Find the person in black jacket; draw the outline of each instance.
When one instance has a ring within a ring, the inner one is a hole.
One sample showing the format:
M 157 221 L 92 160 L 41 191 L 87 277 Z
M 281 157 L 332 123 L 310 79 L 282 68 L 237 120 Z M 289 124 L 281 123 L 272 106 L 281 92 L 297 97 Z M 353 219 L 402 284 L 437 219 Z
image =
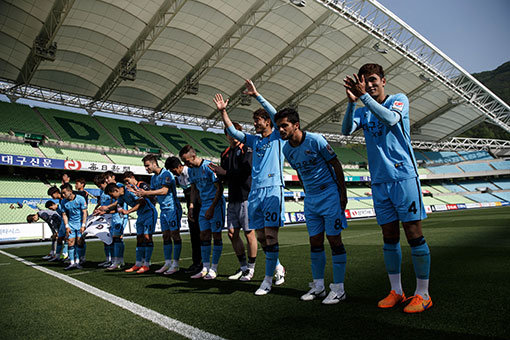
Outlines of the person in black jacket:
M 229 276 L 230 280 L 250 281 L 253 276 L 257 251 L 257 239 L 254 231 L 249 229 L 248 210 L 248 196 L 251 188 L 252 150 L 229 135 L 225 132 L 230 145 L 221 155 L 221 166 L 213 165 L 209 166 L 224 182 L 228 184 L 228 197 L 227 222 L 228 234 L 232 244 L 235 253 L 239 260 L 240 267 L 233 275 Z M 245 236 L 247 241 L 248 255 L 248 260 L 247 262 L 245 248 L 240 236 L 240 229 L 244 230 Z M 234 127 L 238 130 L 242 130 L 241 124 L 233 123 Z

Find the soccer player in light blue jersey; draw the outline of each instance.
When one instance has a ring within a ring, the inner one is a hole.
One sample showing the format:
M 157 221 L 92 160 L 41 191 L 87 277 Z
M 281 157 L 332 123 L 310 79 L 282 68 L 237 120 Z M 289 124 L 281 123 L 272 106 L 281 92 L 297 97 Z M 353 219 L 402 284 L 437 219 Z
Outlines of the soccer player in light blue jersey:
M 120 186 L 115 183 L 109 183 L 105 189 L 105 193 L 117 201 L 108 206 L 103 206 L 99 208 L 107 211 L 118 205 L 122 206 L 125 203 L 132 208 L 129 209 L 117 208 L 119 213 L 123 215 L 128 215 L 133 212 L 137 211 L 136 230 L 137 235 L 136 256 L 136 261 L 133 267 L 126 270 L 126 272 L 135 272 L 139 274 L 144 273 L 150 270 L 150 262 L 154 246 L 153 247 L 152 235 L 154 231 L 158 216 L 157 210 L 149 199 L 136 196 L 133 192 L 126 190 L 124 186 Z
M 156 273 L 161 274 L 170 275 L 179 271 L 179 262 L 182 246 L 182 241 L 180 235 L 182 208 L 177 197 L 176 184 L 175 178 L 169 170 L 159 167 L 157 156 L 153 155 L 146 155 L 142 160 L 145 168 L 148 173 L 153 174 L 150 184 L 150 190 L 136 189 L 132 191 L 139 197 L 144 197 L 155 196 L 160 206 L 161 211 L 160 220 L 161 228 L 163 236 L 163 244 L 165 263 Z M 173 242 L 173 261 L 172 258 L 172 240 Z
M 276 113 L 275 119 L 281 138 L 288 142 L 284 144 L 283 151 L 285 157 L 292 167 L 296 170 L 305 190 L 304 210 L 311 248 L 311 265 L 313 280 L 307 293 L 301 296 L 301 300 L 309 301 L 326 296 L 324 277 L 326 258 L 324 247 L 324 231 L 332 250 L 333 279 L 328 296 L 321 302 L 325 304 L 335 304 L 345 299 L 344 281 L 346 262 L 346 253 L 341 236 L 341 231 L 348 226 L 344 212 L 347 202 L 347 194 L 342 166 L 338 160 L 335 153 L 322 135 L 300 130 L 299 113 L 290 107 Z
M 101 215 L 106 213 L 111 214 L 111 219 L 110 232 L 112 236 L 113 242 L 111 245 L 104 244 L 104 246 L 106 261 L 98 265 L 104 267 L 108 270 L 120 269 L 123 265 L 124 245 L 122 237 L 125 226 L 127 223 L 127 216 L 122 216 L 117 211 L 116 207 L 108 211 L 103 211 L 97 208 L 104 206 L 108 206 L 116 202 L 111 196 L 107 195 L 104 191 L 108 183 L 105 174 L 100 174 L 94 177 L 94 181 L 97 186 L 101 190 L 98 199 L 98 203 L 93 215 Z M 121 207 L 124 209 L 128 209 L 126 203 Z M 117 187 L 123 184 L 117 183 Z
M 411 146 L 410 135 L 409 101 L 405 94 L 386 95 L 384 89 L 386 82 L 382 66 L 375 64 L 364 64 L 356 75 L 348 76 L 343 80 L 349 102 L 343 122 L 342 133 L 347 136 L 359 129 L 363 129 L 365 138 L 372 184 L 372 194 L 377 221 L 382 228 L 384 244 L 383 250 L 385 263 L 391 285 L 390 294 L 377 305 L 381 308 L 390 308 L 406 300 L 401 283 L 401 255 L 399 222 L 401 221 L 408 241 L 411 247 L 412 259 L 416 276 L 417 286 L 410 302 L 403 310 L 408 313 L 416 313 L 424 311 L 433 305 L 428 291 L 430 266 L 430 253 L 429 248 L 423 236 L 421 220 L 426 218 L 415 157 Z M 356 110 L 358 98 L 365 106 Z
M 192 146 L 186 145 L 180 150 L 179 155 L 186 166 L 188 166 L 188 173 L 191 186 L 191 202 L 188 211 L 188 219 L 193 220 L 195 198 L 198 193 L 202 202 L 199 218 L 202 262 L 203 266 L 202 270 L 196 274 L 191 276 L 191 278 L 203 278 L 207 280 L 211 280 L 217 277 L 218 265 L 221 255 L 223 247 L 222 236 L 222 230 L 225 224 L 225 211 L 226 203 L 223 194 L 223 185 L 214 172 L 210 167 L 211 162 L 198 157 Z M 211 238 L 214 238 L 212 254 L 212 266 L 211 263 Z
M 85 229 L 86 220 L 88 215 L 87 208 L 87 204 L 83 196 L 77 195 L 73 192 L 72 186 L 68 183 L 61 186 L 61 193 L 64 199 L 62 200 L 61 204 L 63 212 L 62 217 L 66 230 L 66 234 L 68 241 L 68 246 L 70 265 L 64 269 L 67 270 L 75 268 L 81 269 L 80 260 L 85 257 L 84 240 L 82 235 Z
M 224 101 L 221 93 L 215 96 L 214 101 L 222 116 L 226 129 L 230 136 L 253 149 L 252 170 L 252 183 L 248 201 L 248 208 L 250 228 L 256 229 L 257 239 L 262 245 L 266 258 L 265 278 L 255 295 L 265 295 L 270 292 L 273 280 L 273 273 L 275 273 L 275 285 L 280 285 L 284 283 L 285 269 L 279 262 L 278 229 L 284 225 L 284 193 L 283 165 L 284 157 L 282 151 L 284 142 L 280 138 L 278 130 L 272 128 L 275 126 L 274 117 L 276 111 L 273 106 L 269 103 L 259 94 L 251 80 L 246 80 L 246 89 L 245 94 L 255 97 L 263 108 L 255 111 L 253 115 L 255 130 L 260 136 L 246 134 L 235 129 L 226 111 L 228 100 Z

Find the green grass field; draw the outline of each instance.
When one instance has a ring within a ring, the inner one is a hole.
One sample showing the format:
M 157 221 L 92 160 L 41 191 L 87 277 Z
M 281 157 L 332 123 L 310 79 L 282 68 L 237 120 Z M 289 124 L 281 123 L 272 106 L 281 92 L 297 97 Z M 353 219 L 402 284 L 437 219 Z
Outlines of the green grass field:
M 63 265 L 46 262 L 40 258 L 47 253 L 48 245 L 3 249 L 5 251 L 113 294 L 205 331 L 229 339 L 319 339 L 456 338 L 471 339 L 510 338 L 510 207 L 469 210 L 430 214 L 424 222 L 424 233 L 431 249 L 432 259 L 430 291 L 435 307 L 419 315 L 406 315 L 400 307 L 390 310 L 379 310 L 376 302 L 388 293 L 389 285 L 384 267 L 381 235 L 375 220 L 351 221 L 343 236 L 348 256 L 346 279 L 347 300 L 337 305 L 325 306 L 318 301 L 304 302 L 298 298 L 307 291 L 311 276 L 308 237 L 304 226 L 284 227 L 280 234 L 280 260 L 287 270 L 287 278 L 284 286 L 274 287 L 269 295 L 258 297 L 253 294 L 264 276 L 264 254 L 259 252 L 254 281 L 246 283 L 228 281 L 227 276 L 233 273 L 238 265 L 227 237 L 224 234 L 224 251 L 220 263 L 218 279 L 213 281 L 193 280 L 183 273 L 168 277 L 146 274 L 138 275 L 97 269 L 97 263 L 103 260 L 102 243 L 88 242 L 86 268 L 81 271 L 63 272 Z M 0 254 L 0 339 L 111 338 L 125 339 L 176 338 L 180 336 L 52 276 Z M 402 280 L 406 295 L 413 295 L 415 285 L 409 246 L 403 240 Z M 163 259 L 161 237 L 156 237 L 152 269 L 157 269 Z M 191 264 L 188 238 L 185 234 L 182 267 Z M 134 258 L 134 239 L 126 241 L 126 260 L 131 263 Z M 329 249 L 325 283 L 331 282 L 330 254 Z

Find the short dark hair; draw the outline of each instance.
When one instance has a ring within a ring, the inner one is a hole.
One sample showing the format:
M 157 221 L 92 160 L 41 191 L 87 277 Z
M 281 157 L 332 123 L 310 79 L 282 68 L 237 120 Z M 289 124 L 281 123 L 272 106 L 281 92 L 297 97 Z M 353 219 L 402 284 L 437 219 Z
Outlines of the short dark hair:
M 104 171 L 104 176 L 107 177 L 115 177 L 115 175 L 113 171 L 109 170 L 105 172 Z
M 378 74 L 381 79 L 384 78 L 384 71 L 382 66 L 378 64 L 371 63 L 365 64 L 359 69 L 358 74 L 359 79 L 363 74 L 365 77 L 369 76 L 373 74 Z
M 196 155 L 196 151 L 194 149 L 191 145 L 187 144 L 179 151 L 179 156 L 181 157 L 185 154 L 189 152 L 191 152 Z
M 100 173 L 102 174 L 97 174 L 94 178 L 94 183 L 98 186 L 106 182 L 106 177 L 104 173 Z
M 109 194 L 113 192 L 114 191 L 118 190 L 118 187 L 116 183 L 109 183 L 106 187 L 104 191 L 107 194 Z
M 32 223 L 34 222 L 34 218 L 36 214 L 29 214 L 26 219 L 27 221 L 27 223 Z
M 291 108 L 285 108 L 276 113 L 275 118 L 274 116 L 275 121 L 277 121 L 286 117 L 288 121 L 293 124 L 301 122 L 300 121 L 299 115 L 298 113 L 295 109 Z
M 266 120 L 269 120 L 270 122 L 270 126 L 273 127 L 273 123 L 272 123 L 270 115 L 263 109 L 261 108 L 253 112 L 253 119 L 260 117 Z
M 127 178 L 135 178 L 135 176 L 133 172 L 131 171 L 125 171 L 123 175 L 124 179 Z
M 235 122 L 231 123 L 233 124 L 234 128 L 240 131 L 242 131 L 242 127 L 239 123 Z M 224 130 L 225 135 L 227 135 L 228 134 L 227 129 L 226 127 Z
M 75 180 L 75 184 L 77 182 L 84 184 L 82 185 L 86 185 L 86 180 L 83 178 L 79 178 Z
M 55 201 L 48 200 L 47 202 L 46 200 L 45 207 L 45 208 L 49 209 L 50 207 L 57 204 L 58 203 L 53 202 Z
M 57 192 L 60 193 L 60 190 L 55 186 L 53 186 L 49 188 L 47 192 L 47 195 L 51 196 L 55 193 Z
M 62 190 L 66 189 L 72 191 L 73 191 L 72 185 L 68 183 L 64 183 L 66 184 L 61 185 L 60 189 Z
M 182 164 L 179 158 L 174 156 L 170 156 L 172 157 L 168 157 L 165 162 L 165 168 L 169 170 L 178 168 Z
M 142 162 L 145 163 L 147 161 L 151 161 L 149 162 L 156 163 L 156 165 L 158 161 L 158 157 L 156 155 L 152 154 L 147 154 L 147 155 L 143 157 Z

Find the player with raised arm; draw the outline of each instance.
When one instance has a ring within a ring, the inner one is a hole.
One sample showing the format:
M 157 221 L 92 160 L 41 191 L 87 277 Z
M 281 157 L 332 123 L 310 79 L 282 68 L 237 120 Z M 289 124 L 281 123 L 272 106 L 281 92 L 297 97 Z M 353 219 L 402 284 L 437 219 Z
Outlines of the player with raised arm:
M 46 260 L 50 260 L 56 257 L 59 252 L 56 248 L 58 235 L 59 230 L 62 223 L 62 218 L 60 214 L 56 211 L 58 208 L 58 204 L 53 201 L 49 200 L 45 203 L 45 210 L 40 210 L 34 214 L 29 214 L 27 217 L 27 223 L 33 223 L 38 222 L 40 218 L 47 223 L 52 233 L 51 240 L 51 244 L 50 253 L 42 258 Z
M 170 275 L 179 271 L 179 262 L 182 246 L 182 241 L 180 235 L 182 209 L 179 201 L 177 197 L 176 184 L 175 179 L 172 173 L 166 169 L 159 167 L 157 155 L 146 155 L 142 160 L 145 168 L 148 173 L 153 174 L 150 184 L 150 190 L 131 188 L 127 189 L 132 191 L 139 197 L 148 197 L 155 196 L 160 206 L 161 211 L 160 218 L 161 229 L 163 235 L 165 264 L 155 273 L 162 273 L 166 275 Z M 172 258 L 172 240 L 173 242 L 173 261 Z
M 211 165 L 211 169 L 228 185 L 227 230 L 235 253 L 239 260 L 240 268 L 232 275 L 228 277 L 231 280 L 250 281 L 254 274 L 255 264 L 257 252 L 257 241 L 255 233 L 249 226 L 248 211 L 248 196 L 250 191 L 252 179 L 251 177 L 252 161 L 252 149 L 241 143 L 229 135 L 225 129 L 226 136 L 230 146 L 221 154 L 221 161 L 220 166 L 215 165 Z M 243 229 L 247 241 L 248 255 L 247 259 L 244 245 L 240 236 L 240 229 Z M 242 131 L 241 125 L 237 123 L 233 123 L 237 130 Z
M 64 269 L 68 270 L 75 268 L 81 269 L 80 260 L 85 257 L 84 240 L 82 236 L 85 229 L 85 226 L 88 214 L 87 209 L 87 203 L 83 197 L 74 193 L 72 187 L 68 182 L 61 187 L 61 192 L 64 199 L 62 200 L 61 204 L 63 212 L 62 218 L 66 228 L 66 234 L 68 241 L 68 246 L 70 265 Z
M 126 190 L 125 186 L 120 186 L 115 183 L 109 183 L 105 189 L 105 193 L 110 196 L 115 202 L 107 206 L 102 206 L 98 208 L 104 211 L 108 211 L 118 205 L 123 206 L 125 202 L 131 209 L 116 208 L 121 215 L 128 215 L 133 212 L 137 211 L 136 230 L 137 235 L 136 256 L 136 262 L 132 267 L 126 270 L 126 272 L 135 272 L 139 274 L 144 273 L 150 270 L 150 262 L 153 250 L 153 243 L 152 238 L 157 220 L 158 214 L 156 209 L 149 199 L 136 196 L 133 192 Z
M 296 170 L 305 190 L 304 210 L 311 248 L 311 265 L 313 280 L 307 293 L 301 296 L 301 300 L 309 301 L 326 296 L 324 277 L 326 258 L 324 247 L 324 231 L 331 246 L 333 270 L 333 282 L 330 286 L 330 293 L 321 303 L 326 304 L 335 304 L 346 298 L 344 283 L 346 260 L 346 253 L 341 236 L 341 231 L 347 227 L 347 223 L 344 210 L 347 204 L 347 194 L 343 170 L 341 164 L 338 160 L 335 153 L 323 136 L 301 130 L 298 112 L 289 107 L 278 112 L 275 116 L 275 120 L 282 139 L 287 141 L 283 148 L 283 152 L 290 165 Z
M 280 138 L 278 130 L 272 128 L 275 124 L 274 117 L 276 110 L 259 94 L 251 80 L 246 80 L 246 89 L 245 94 L 255 97 L 264 108 L 254 111 L 253 116 L 255 130 L 260 136 L 246 134 L 235 129 L 226 111 L 228 100 L 224 101 L 222 94 L 217 94 L 214 99 L 217 108 L 220 112 L 227 131 L 230 136 L 252 148 L 253 152 L 252 167 L 252 183 L 248 201 L 250 228 L 256 229 L 257 239 L 262 245 L 266 258 L 265 278 L 255 295 L 265 295 L 270 292 L 273 280 L 273 274 L 275 274 L 275 285 L 284 284 L 285 270 L 279 261 L 278 229 L 284 225 L 284 196 L 283 163 L 284 159 L 282 151 L 284 142 Z
M 356 75 L 345 77 L 344 84 L 349 102 L 343 122 L 342 133 L 347 136 L 359 129 L 363 129 L 366 143 L 372 186 L 372 194 L 377 221 L 382 229 L 384 245 L 383 250 L 385 263 L 391 285 L 391 293 L 377 304 L 381 308 L 391 308 L 409 299 L 410 303 L 404 308 L 404 312 L 411 313 L 421 312 L 431 307 L 432 302 L 428 292 L 430 265 L 430 253 L 429 248 L 423 236 L 421 220 L 427 218 L 422 199 L 422 194 L 415 157 L 411 146 L 410 133 L 409 102 L 405 94 L 385 95 L 386 80 L 382 66 L 375 64 L 364 64 Z M 401 283 L 401 255 L 399 222 L 401 222 L 410 246 L 417 284 L 414 296 L 406 300 Z M 356 109 L 358 99 L 362 101 L 364 107 Z
M 203 269 L 196 274 L 191 276 L 191 278 L 203 278 L 206 280 L 211 280 L 217 278 L 218 266 L 223 247 L 222 236 L 222 230 L 225 223 L 225 199 L 223 195 L 223 186 L 221 182 L 217 177 L 210 167 L 211 163 L 210 161 L 200 158 L 192 146 L 186 145 L 180 150 L 179 155 L 183 162 L 188 168 L 189 179 L 191 184 L 191 201 L 188 213 L 188 218 L 193 220 L 195 195 L 200 195 L 202 205 L 200 210 L 199 221 Z M 211 262 L 211 238 L 213 238 L 212 263 Z

